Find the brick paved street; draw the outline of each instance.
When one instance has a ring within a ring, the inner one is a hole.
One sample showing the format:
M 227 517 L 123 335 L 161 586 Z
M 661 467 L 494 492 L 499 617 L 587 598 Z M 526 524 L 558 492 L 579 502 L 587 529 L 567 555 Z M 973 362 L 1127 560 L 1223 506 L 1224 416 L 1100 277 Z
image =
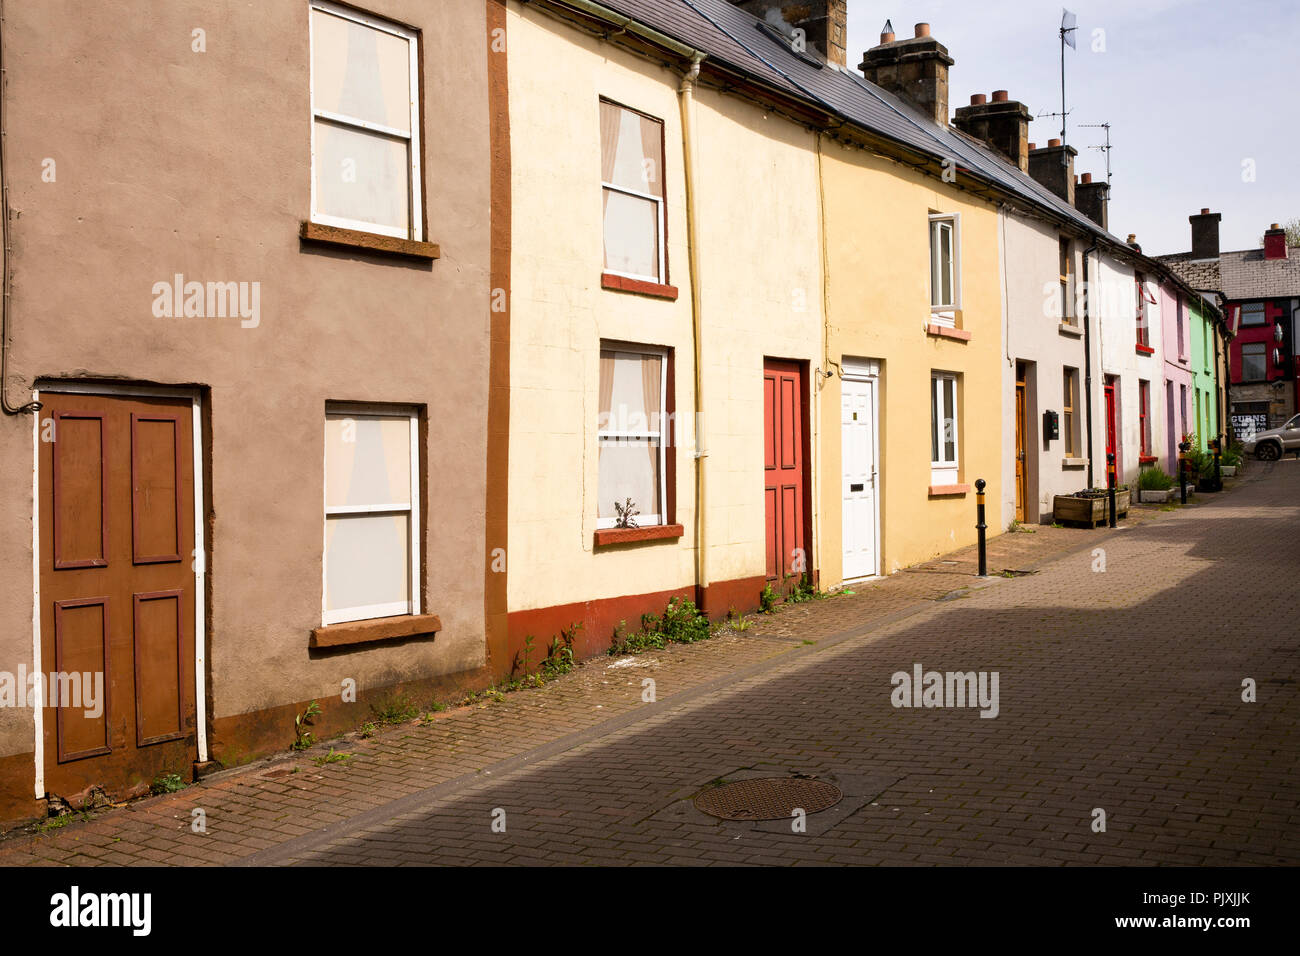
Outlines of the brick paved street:
M 1257 463 L 1229 492 L 1178 512 L 1139 507 L 1118 531 L 1039 528 L 997 538 L 990 546 L 990 570 L 1031 571 L 1026 575 L 975 580 L 970 549 L 828 600 L 807 602 L 702 644 L 589 663 L 551 685 L 387 729 L 372 739 L 339 739 L 305 754 L 225 773 L 174 795 L 146 800 L 49 834 L 13 836 L 0 845 L 0 864 L 439 864 L 577 863 L 932 864 L 1300 864 L 1299 604 L 1300 462 Z M 689 799 L 711 781 L 810 774 L 838 784 L 845 798 L 794 834 L 789 822 L 723 822 L 695 810 Z M 975 708 L 894 708 L 890 675 L 916 665 L 935 671 L 998 671 L 999 715 L 983 720 Z M 312 761 L 332 746 L 353 758 L 323 767 Z M 1240 685 L 1247 676 L 1258 684 L 1258 702 L 1243 703 Z M 654 678 L 657 703 L 641 702 L 645 677 Z M 195 808 L 204 810 L 207 833 L 190 831 Z M 1091 830 L 1096 807 L 1106 811 L 1106 832 Z M 497 809 L 504 811 L 505 833 L 492 830 Z

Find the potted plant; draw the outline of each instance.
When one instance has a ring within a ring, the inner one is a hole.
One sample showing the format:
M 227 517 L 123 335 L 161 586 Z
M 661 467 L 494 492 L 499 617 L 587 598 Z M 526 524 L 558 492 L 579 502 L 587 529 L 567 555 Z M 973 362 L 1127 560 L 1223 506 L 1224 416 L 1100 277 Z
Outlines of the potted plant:
M 1220 472 L 1223 477 L 1234 477 L 1243 464 L 1243 444 L 1234 440 L 1222 454 L 1220 459 L 1221 467 Z
M 1070 495 L 1054 495 L 1053 516 L 1054 520 L 1061 523 L 1076 524 L 1083 524 L 1089 527 L 1096 527 L 1108 521 L 1109 494 L 1107 488 L 1093 488 L 1081 490 Z M 1116 518 L 1127 515 L 1130 503 L 1130 492 L 1127 485 L 1116 485 Z
M 1168 501 L 1174 494 L 1175 479 L 1158 467 L 1142 469 L 1137 480 L 1139 502 L 1156 503 L 1163 503 Z

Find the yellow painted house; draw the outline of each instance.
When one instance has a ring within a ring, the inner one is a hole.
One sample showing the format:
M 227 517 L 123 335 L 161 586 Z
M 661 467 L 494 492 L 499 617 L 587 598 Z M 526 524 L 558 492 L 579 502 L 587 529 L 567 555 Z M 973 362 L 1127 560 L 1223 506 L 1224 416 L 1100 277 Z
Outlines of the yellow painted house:
M 999 251 L 1000 211 L 1010 204 L 1028 214 L 1088 223 L 1085 216 L 1056 202 L 1008 157 L 1025 150 L 984 130 L 959 131 L 948 122 L 948 53 L 922 23 L 904 40 L 887 31 L 853 71 L 846 62 L 844 0 L 784 6 L 776 0 L 507 0 L 511 157 L 508 661 L 493 662 L 499 672 L 515 665 L 529 635 L 541 643 L 567 631 L 580 655 L 606 649 L 619 621 L 630 629 L 680 595 L 715 617 L 755 609 L 765 588 L 780 592 L 803 580 L 827 588 L 896 571 L 976 541 L 976 480 L 984 479 L 996 534 L 1003 479 L 1004 270 Z

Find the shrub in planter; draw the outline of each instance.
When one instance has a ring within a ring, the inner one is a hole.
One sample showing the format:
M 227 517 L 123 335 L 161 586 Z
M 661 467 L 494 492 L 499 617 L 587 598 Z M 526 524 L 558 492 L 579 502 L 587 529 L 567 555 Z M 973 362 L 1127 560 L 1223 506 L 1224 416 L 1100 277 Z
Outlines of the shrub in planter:
M 1157 503 L 1163 503 L 1170 498 L 1175 482 L 1174 478 L 1157 467 L 1144 469 L 1140 472 L 1137 484 L 1139 501 Z

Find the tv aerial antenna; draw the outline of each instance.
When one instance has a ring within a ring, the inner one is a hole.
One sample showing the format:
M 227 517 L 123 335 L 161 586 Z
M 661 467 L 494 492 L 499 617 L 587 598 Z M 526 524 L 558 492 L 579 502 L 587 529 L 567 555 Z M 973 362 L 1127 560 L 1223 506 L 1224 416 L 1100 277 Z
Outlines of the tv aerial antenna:
M 1111 123 L 1086 124 L 1080 124 L 1081 127 L 1088 128 L 1102 128 L 1105 132 L 1105 141 L 1103 145 L 1092 145 L 1087 148 L 1102 151 L 1105 157 L 1107 183 L 1110 184 L 1112 178 L 1110 158 L 1110 153 L 1112 146 L 1110 139 L 1110 133 Z

